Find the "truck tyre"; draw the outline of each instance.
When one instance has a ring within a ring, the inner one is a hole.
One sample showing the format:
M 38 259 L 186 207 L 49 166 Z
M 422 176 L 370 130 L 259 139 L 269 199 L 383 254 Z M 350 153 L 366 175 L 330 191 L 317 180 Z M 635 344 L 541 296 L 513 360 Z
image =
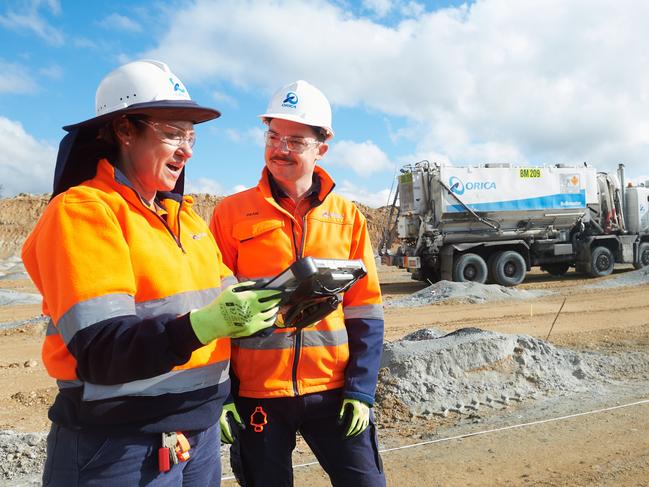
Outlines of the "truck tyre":
M 541 267 L 542 270 L 548 273 L 553 276 L 562 276 L 567 273 L 571 265 L 567 263 L 553 263 L 551 264 L 546 264 Z
M 611 250 L 603 246 L 598 246 L 591 251 L 591 262 L 589 272 L 590 277 L 599 277 L 611 274 L 613 270 L 615 261 Z
M 455 260 L 453 271 L 453 280 L 457 282 L 466 282 L 468 281 L 482 283 L 486 281 L 488 272 L 486 263 L 482 257 L 476 254 L 468 253 L 460 256 Z
M 520 283 L 524 280 L 526 273 L 526 264 L 524 259 L 521 254 L 515 251 L 503 251 L 496 254 L 493 260 L 491 272 L 495 282 L 503 286 L 514 286 Z
M 649 266 L 649 242 L 640 243 L 638 251 L 638 259 L 633 265 L 635 269 L 640 269 Z

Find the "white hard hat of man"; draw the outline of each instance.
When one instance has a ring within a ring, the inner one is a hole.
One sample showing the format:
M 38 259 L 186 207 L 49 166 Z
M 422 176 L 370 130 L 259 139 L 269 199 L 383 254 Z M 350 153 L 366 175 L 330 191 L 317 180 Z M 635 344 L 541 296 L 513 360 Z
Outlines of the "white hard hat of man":
M 320 128 L 324 131 L 327 139 L 333 138 L 334 134 L 332 127 L 332 116 L 331 107 L 326 97 L 318 88 L 303 80 L 299 80 L 279 88 L 272 97 L 265 113 L 258 116 L 266 123 L 275 118 L 287 120 Z

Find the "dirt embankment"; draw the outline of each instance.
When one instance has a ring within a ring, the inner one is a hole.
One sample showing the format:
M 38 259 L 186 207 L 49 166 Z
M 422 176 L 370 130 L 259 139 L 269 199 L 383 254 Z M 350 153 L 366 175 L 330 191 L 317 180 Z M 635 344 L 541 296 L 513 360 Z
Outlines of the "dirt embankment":
M 13 198 L 0 199 L 0 258 L 4 258 L 8 256 L 20 253 L 20 249 L 25 239 L 32 229 L 49 201 L 49 195 L 25 195 L 21 194 Z
M 44 210 L 50 198 L 49 194 L 39 195 L 26 195 L 22 194 L 12 198 L 0 199 L 0 258 L 5 258 L 12 255 L 19 255 L 23 243 Z M 358 207 L 366 217 L 372 245 L 376 249 L 379 244 L 388 211 L 387 207 L 376 209 L 357 203 Z M 209 223 L 213 208 L 223 197 L 207 194 L 198 194 L 193 196 L 195 202 L 194 209 L 205 221 Z

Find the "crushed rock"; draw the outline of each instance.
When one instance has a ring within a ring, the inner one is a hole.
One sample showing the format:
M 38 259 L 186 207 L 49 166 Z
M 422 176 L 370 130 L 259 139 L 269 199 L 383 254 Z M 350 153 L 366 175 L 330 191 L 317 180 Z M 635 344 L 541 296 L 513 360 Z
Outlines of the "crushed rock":
M 628 272 L 618 276 L 610 278 L 594 284 L 585 285 L 584 289 L 605 289 L 649 284 L 649 267 L 644 268 Z
M 474 282 L 457 282 L 442 280 L 431 285 L 406 297 L 388 300 L 383 304 L 387 307 L 404 307 L 423 306 L 452 299 L 470 303 L 480 303 L 510 299 L 525 300 L 553 294 L 556 292 L 545 290 L 538 290 L 532 291 L 503 286 L 495 284 L 482 284 Z
M 40 315 L 24 320 L 18 320 L 10 322 L 0 323 L 0 330 L 5 329 L 11 329 L 18 328 L 20 329 L 26 326 L 31 325 L 41 325 L 45 327 L 50 319 L 42 315 Z
M 0 289 L 0 306 L 9 306 L 27 304 L 37 304 L 41 303 L 42 299 L 39 294 L 17 292 L 9 290 Z
M 509 335 L 472 328 L 463 328 L 446 335 L 434 329 L 420 330 L 398 341 L 385 344 L 377 400 L 379 406 L 386 400 L 403 403 L 412 414 L 425 415 L 474 407 L 505 407 L 510 400 L 522 401 L 527 398 L 579 392 L 601 393 L 606 383 L 624 377 L 644 378 L 649 367 L 646 353 L 634 353 L 611 356 L 591 352 L 583 353 L 556 347 L 545 341 L 526 335 Z
M 28 276 L 26 272 L 23 264 L 19 256 L 12 256 L 8 258 L 0 261 L 0 280 L 19 279 L 28 279 Z
M 11 480 L 10 486 L 25 486 L 40 485 L 41 474 L 46 455 L 46 433 L 21 433 L 9 430 L 2 430 L 0 434 L 0 480 Z

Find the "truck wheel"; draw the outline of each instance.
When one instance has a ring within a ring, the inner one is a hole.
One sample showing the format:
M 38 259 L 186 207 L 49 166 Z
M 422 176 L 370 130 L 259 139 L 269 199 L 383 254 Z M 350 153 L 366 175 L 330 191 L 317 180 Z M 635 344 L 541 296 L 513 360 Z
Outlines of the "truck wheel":
M 541 267 L 542 270 L 548 273 L 553 276 L 562 276 L 567 273 L 571 265 L 567 263 L 554 263 L 552 264 L 546 264 Z
M 503 286 L 514 286 L 520 283 L 524 280 L 526 273 L 526 264 L 524 259 L 521 254 L 515 251 L 501 251 L 494 258 L 491 271 L 494 281 Z
M 592 277 L 599 277 L 608 275 L 612 273 L 615 264 L 613 253 L 607 247 L 601 246 L 597 246 L 591 253 L 591 263 L 589 271 L 589 275 Z
M 473 282 L 484 283 L 487 278 L 487 266 L 483 258 L 477 254 L 467 253 L 458 257 L 454 264 L 453 275 L 453 280 L 457 282 L 465 282 L 469 281 Z
M 645 242 L 640 243 L 638 253 L 638 259 L 633 265 L 635 269 L 640 269 L 649 266 L 649 243 Z

